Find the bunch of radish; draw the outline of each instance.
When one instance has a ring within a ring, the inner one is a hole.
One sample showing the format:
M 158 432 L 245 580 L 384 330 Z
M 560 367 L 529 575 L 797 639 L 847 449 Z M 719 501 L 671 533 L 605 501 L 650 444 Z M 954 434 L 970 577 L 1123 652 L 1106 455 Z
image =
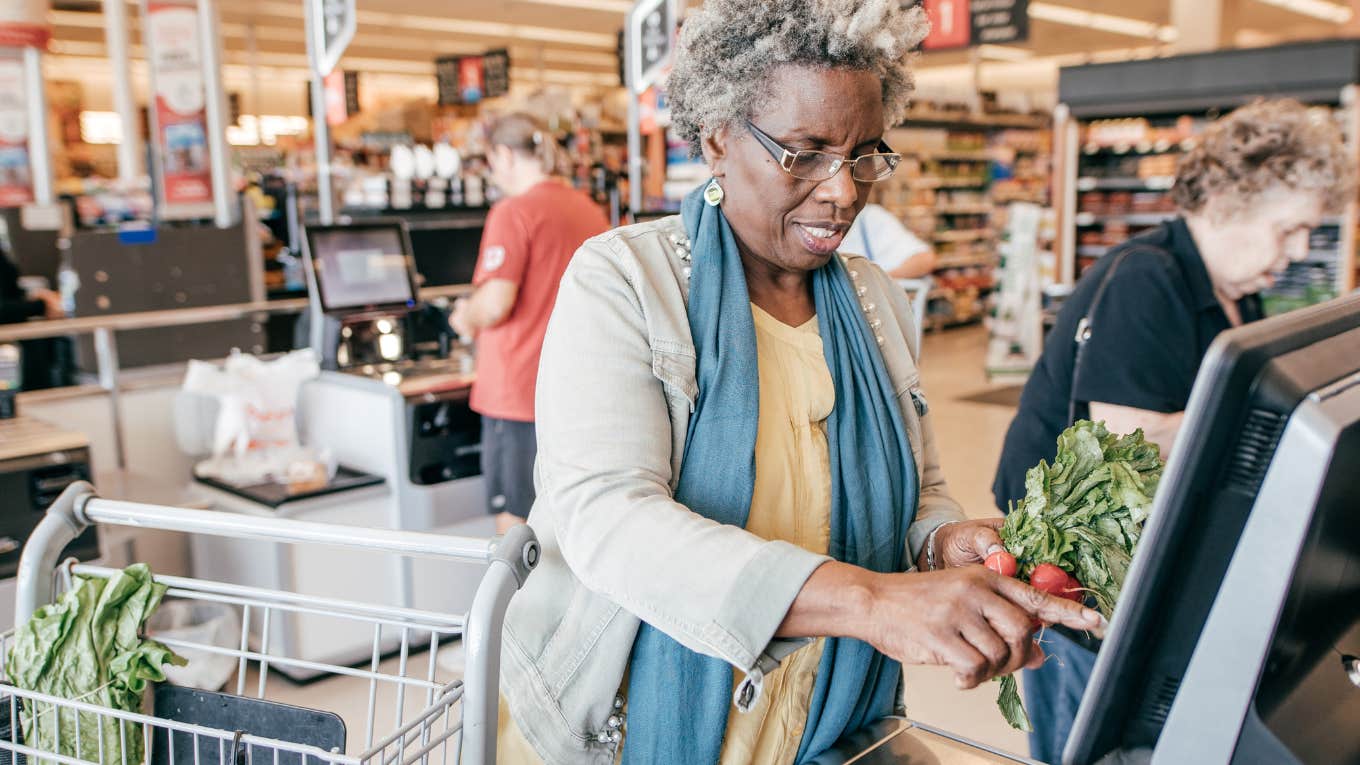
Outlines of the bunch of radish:
M 1084 601 L 1086 590 L 1072 574 L 1052 563 L 1042 563 L 1035 566 L 1029 577 L 1028 582 L 1034 588 L 1051 595 L 1068 599 L 1080 603 Z M 1019 570 L 1018 562 L 1015 556 L 1004 550 L 999 550 L 989 555 L 985 561 L 986 567 L 1004 576 L 1016 577 Z

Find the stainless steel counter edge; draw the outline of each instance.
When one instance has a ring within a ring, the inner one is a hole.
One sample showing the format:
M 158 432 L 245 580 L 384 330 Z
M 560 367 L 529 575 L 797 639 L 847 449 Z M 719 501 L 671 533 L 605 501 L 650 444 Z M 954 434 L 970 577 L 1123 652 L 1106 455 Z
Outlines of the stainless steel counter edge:
M 62 319 L 31 321 L 18 324 L 0 325 L 0 342 L 4 342 L 87 334 L 106 329 L 114 331 L 201 324 L 238 319 L 254 314 L 297 313 L 307 310 L 308 302 L 304 297 L 291 299 L 210 306 Z M 421 299 L 461 297 L 473 291 L 472 285 L 451 285 L 421 289 Z

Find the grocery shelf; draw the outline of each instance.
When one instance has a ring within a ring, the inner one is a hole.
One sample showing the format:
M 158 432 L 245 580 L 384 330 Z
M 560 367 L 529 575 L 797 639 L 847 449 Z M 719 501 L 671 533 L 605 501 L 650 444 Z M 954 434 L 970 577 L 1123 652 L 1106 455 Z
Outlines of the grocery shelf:
M 913 109 L 906 116 L 901 124 L 903 127 L 950 126 L 984 128 L 1009 128 L 1042 129 L 1049 127 L 1052 119 L 1046 115 L 1001 114 L 987 114 L 975 115 L 971 113 Z
M 1157 213 L 1107 214 L 1079 213 L 1075 218 L 1075 224 L 1080 227 L 1096 225 L 1111 222 L 1122 222 L 1131 225 L 1158 225 L 1175 217 L 1177 213 L 1171 212 Z
M 938 261 L 933 271 L 939 271 L 962 268 L 981 267 L 995 266 L 997 263 L 997 258 L 993 255 L 988 255 L 984 256 L 961 257 L 951 258 L 943 258 Z
M 1112 190 L 1168 190 L 1174 185 L 1174 176 L 1155 176 L 1146 178 L 1133 178 L 1125 177 L 1107 178 L 1085 177 L 1077 178 L 1077 191 Z
M 989 162 L 993 159 L 989 152 L 982 150 L 971 151 L 965 150 L 946 150 L 940 151 L 922 150 L 915 152 L 903 152 L 905 156 L 914 156 L 922 159 L 936 161 L 983 162 Z
M 986 178 L 944 178 L 920 176 L 907 179 L 909 185 L 919 188 L 984 188 L 991 182 Z
M 975 215 L 990 214 L 993 210 L 993 206 L 989 204 L 987 205 L 960 205 L 942 206 L 933 208 L 938 214 L 953 215 Z
M 1191 142 L 1188 140 L 1177 143 L 1163 142 L 1118 146 L 1082 146 L 1082 153 L 1086 156 L 1156 156 L 1181 153 L 1189 149 Z
M 993 237 L 993 232 L 989 229 L 971 229 L 973 230 L 951 231 L 937 232 L 933 238 L 938 242 L 964 242 Z

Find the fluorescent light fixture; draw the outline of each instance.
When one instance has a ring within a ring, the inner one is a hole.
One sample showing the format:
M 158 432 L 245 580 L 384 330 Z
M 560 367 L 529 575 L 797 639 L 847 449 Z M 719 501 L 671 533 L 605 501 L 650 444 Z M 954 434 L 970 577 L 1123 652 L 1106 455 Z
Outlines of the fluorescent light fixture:
M 1324 0 L 1258 0 L 1258 1 L 1278 8 L 1337 24 L 1343 24 L 1349 22 L 1353 16 L 1353 11 L 1351 7 L 1340 5 Z
M 977 47 L 978 55 L 985 59 L 1014 62 L 1030 60 L 1034 55 L 1032 51 L 1017 47 L 993 44 L 982 44 Z
M 79 115 L 80 134 L 82 143 L 97 145 L 111 145 L 120 143 L 122 139 L 122 120 L 116 112 L 96 111 L 81 111 Z
M 1044 2 L 1032 2 L 1029 6 L 1029 18 L 1072 26 L 1082 27 L 1110 33 L 1156 40 L 1163 42 L 1173 42 L 1177 37 L 1177 32 L 1174 27 L 1137 19 L 1100 13 Z

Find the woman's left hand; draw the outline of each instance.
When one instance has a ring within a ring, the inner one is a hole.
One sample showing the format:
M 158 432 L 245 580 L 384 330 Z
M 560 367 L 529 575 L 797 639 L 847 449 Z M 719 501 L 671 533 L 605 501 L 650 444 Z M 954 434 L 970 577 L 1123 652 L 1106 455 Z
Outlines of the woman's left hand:
M 1004 523 L 1004 518 L 988 518 L 954 523 L 940 527 L 935 537 L 935 552 L 937 569 L 953 568 L 983 563 L 988 555 L 1004 548 L 998 531 Z

